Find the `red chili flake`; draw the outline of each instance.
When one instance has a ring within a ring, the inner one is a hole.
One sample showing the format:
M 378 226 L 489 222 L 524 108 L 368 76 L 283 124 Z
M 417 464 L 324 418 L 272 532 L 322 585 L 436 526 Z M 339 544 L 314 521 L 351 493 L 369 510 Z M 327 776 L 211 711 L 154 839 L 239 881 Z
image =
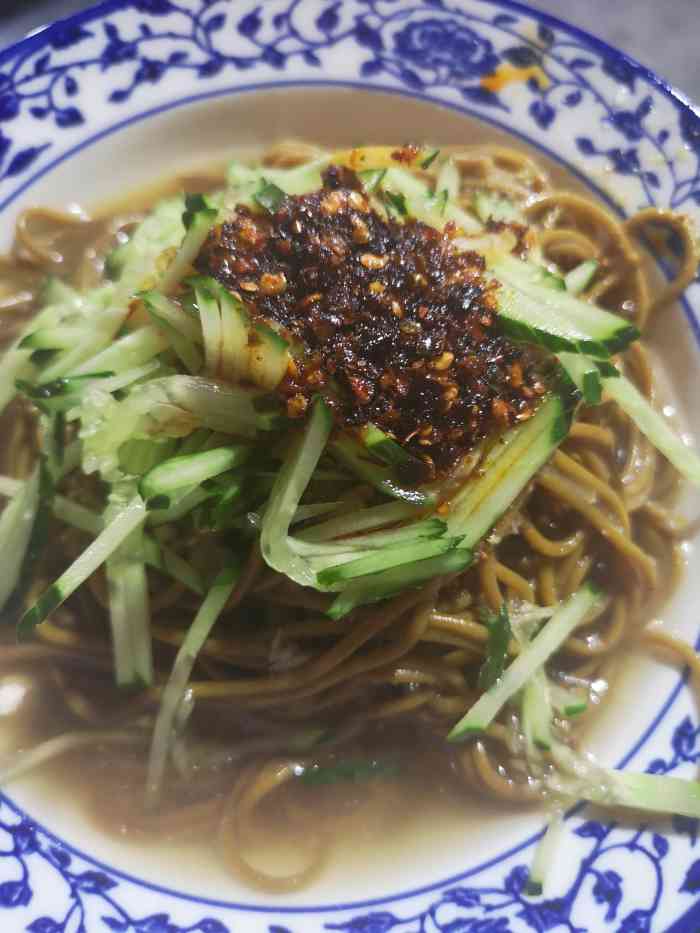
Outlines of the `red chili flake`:
M 291 417 L 303 417 L 314 394 L 321 391 L 333 408 L 337 424 L 359 426 L 371 421 L 397 438 L 424 466 L 423 478 L 445 471 L 481 438 L 523 419 L 534 410 L 545 388 L 536 353 L 510 342 L 497 328 L 497 283 L 486 276 L 483 256 L 461 252 L 454 246 L 455 224 L 447 224 L 442 232 L 414 220 L 385 219 L 366 205 L 358 177 L 348 169 L 331 166 L 324 175 L 324 188 L 310 194 L 285 197 L 274 216 L 258 214 L 245 207 L 211 232 L 195 264 L 200 272 L 214 276 L 225 286 L 241 295 L 252 318 L 275 323 L 295 344 L 295 363 L 278 389 Z

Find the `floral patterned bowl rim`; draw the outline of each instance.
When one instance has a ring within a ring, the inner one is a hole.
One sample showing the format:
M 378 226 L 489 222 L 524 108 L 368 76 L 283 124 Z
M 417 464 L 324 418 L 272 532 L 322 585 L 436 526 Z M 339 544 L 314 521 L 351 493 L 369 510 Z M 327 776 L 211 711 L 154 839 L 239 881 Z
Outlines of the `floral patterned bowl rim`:
M 566 165 L 621 215 L 651 205 L 683 210 L 700 220 L 700 116 L 683 97 L 652 72 L 601 41 L 550 16 L 507 0 L 174 0 L 110 0 L 57 23 L 0 53 L 0 208 L 8 218 L 42 178 L 109 135 L 169 110 L 227 95 L 306 86 L 357 88 L 426 100 L 501 126 Z M 422 876 L 401 892 L 348 900 L 340 891 L 325 904 L 264 902 L 251 895 L 238 903 L 170 888 L 111 866 L 58 837 L 14 794 L 0 796 L 0 930 L 39 933 L 231 933 L 236 930 L 288 933 L 300 931 L 500 933 L 550 930 L 695 933 L 700 927 L 700 858 L 695 851 L 698 823 L 685 819 L 651 825 L 616 824 L 577 810 L 567 819 L 566 864 L 544 896 L 525 895 L 526 868 L 536 836 L 530 833 L 486 859 L 458 861 L 449 877 Z M 637 740 L 619 764 L 659 773 L 690 773 L 700 759 L 700 729 L 683 678 L 664 681 L 665 699 L 635 719 Z M 683 303 L 687 323 L 700 345 L 700 284 L 695 282 Z M 689 607 L 697 594 L 690 579 L 682 604 Z M 687 348 L 690 369 L 699 363 L 696 344 Z

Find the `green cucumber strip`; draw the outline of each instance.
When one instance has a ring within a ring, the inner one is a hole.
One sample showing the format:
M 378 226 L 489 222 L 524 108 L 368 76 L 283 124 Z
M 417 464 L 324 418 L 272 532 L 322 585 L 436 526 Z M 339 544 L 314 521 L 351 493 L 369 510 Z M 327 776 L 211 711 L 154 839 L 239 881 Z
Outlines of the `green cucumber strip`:
M 238 381 L 243 380 L 251 376 L 250 367 L 250 354 L 248 345 L 250 332 L 250 324 L 247 312 L 243 303 L 216 282 L 216 288 L 213 293 L 218 298 L 221 318 L 221 362 L 222 370 L 229 379 Z
M 216 223 L 219 211 L 217 207 L 205 196 L 200 194 L 185 196 L 185 210 L 183 214 L 183 223 L 186 231 L 181 244 L 175 256 L 163 275 L 160 284 L 161 290 L 167 294 L 171 294 L 179 284 L 192 270 L 192 266 L 212 228 Z
M 493 447 L 475 474 L 457 494 L 451 503 L 448 518 L 448 534 L 463 538 L 462 546 L 472 548 L 483 538 L 506 511 L 568 433 L 568 419 L 564 403 L 559 396 L 552 396 L 544 401 L 531 419 L 507 432 Z
M 85 336 L 85 328 L 67 325 L 51 327 L 46 327 L 35 330 L 20 341 L 18 346 L 22 349 L 67 349 L 72 347 Z
M 200 452 L 204 449 L 212 433 L 206 429 L 201 428 L 194 431 L 182 440 L 180 446 L 178 453 L 184 455 Z
M 444 229 L 446 221 L 452 220 L 468 234 L 482 231 L 482 225 L 473 217 L 456 204 L 449 196 L 444 199 L 444 204 L 438 204 L 438 195 L 431 193 L 425 184 L 413 174 L 403 169 L 393 167 L 387 169 L 380 182 L 381 187 L 404 196 L 408 215 L 440 230 Z M 445 189 L 437 179 L 436 192 L 441 192 Z
M 52 501 L 52 509 L 55 516 L 64 523 L 95 536 L 99 534 L 103 527 L 102 519 L 100 515 L 65 497 L 56 494 Z M 27 482 L 0 475 L 0 495 L 10 498 L 15 498 L 25 487 Z
M 374 487 L 385 495 L 421 506 L 435 503 L 437 497 L 432 493 L 426 493 L 418 489 L 407 488 L 402 486 L 396 476 L 393 469 L 385 465 L 374 463 L 366 458 L 362 445 L 347 435 L 341 435 L 329 444 L 330 451 L 337 459 L 357 476 Z
M 586 290 L 595 275 L 598 268 L 599 264 L 596 260 L 590 259 L 583 262 L 571 270 L 565 275 L 564 279 L 566 290 L 570 293 L 576 295 Z
M 171 299 L 159 292 L 153 290 L 140 293 L 138 297 L 143 301 L 149 311 L 159 320 L 167 324 L 190 342 L 201 344 L 203 340 L 201 327 L 198 321 L 190 315 Z
M 39 489 L 37 506 L 16 589 L 12 599 L 21 604 L 30 587 L 37 567 L 48 541 L 49 526 L 55 490 L 55 483 L 61 474 L 61 464 L 51 464 L 50 454 L 42 453 L 38 462 L 39 477 Z
M 244 482 L 242 478 L 231 477 L 221 495 L 217 498 L 212 510 L 212 527 L 216 530 L 222 530 L 228 527 L 233 516 L 241 510 L 244 499 Z
M 527 684 L 537 669 L 542 667 L 551 656 L 600 603 L 603 597 L 600 591 L 592 583 L 588 583 L 563 603 L 535 637 L 511 663 L 497 683 L 485 693 L 453 728 L 448 736 L 448 741 L 462 741 L 471 734 L 483 732 L 508 701 Z
M 419 587 L 435 577 L 460 572 L 472 562 L 472 553 L 460 548 L 456 548 L 441 555 L 390 569 L 370 576 L 353 581 L 338 595 L 327 612 L 328 616 L 333 619 L 340 619 L 359 606 L 388 598 L 404 591 Z
M 144 535 L 143 550 L 144 560 L 148 565 L 181 583 L 190 590 L 195 593 L 202 595 L 204 591 L 201 575 L 184 559 L 169 547 L 161 544 L 154 538 Z
M 401 466 L 414 459 L 396 440 L 373 424 L 369 423 L 360 430 L 360 437 L 368 452 L 390 466 Z
M 193 454 L 173 457 L 156 466 L 145 475 L 139 485 L 140 494 L 147 500 L 155 496 L 164 495 L 188 487 L 197 486 L 207 480 L 243 464 L 251 453 L 250 447 L 237 444 Z
M 531 896 L 538 896 L 543 892 L 547 878 L 556 857 L 557 851 L 562 840 L 564 825 L 562 812 L 558 810 L 550 817 L 543 835 L 536 846 L 526 888 L 526 893 Z
M 155 328 L 150 326 L 144 326 L 133 332 L 112 342 L 110 346 L 91 358 L 83 362 L 67 374 L 71 377 L 97 372 L 110 371 L 114 373 L 121 373 L 129 369 L 140 366 L 148 362 L 167 348 L 168 339 Z
M 203 369 L 203 356 L 198 347 L 179 334 L 171 325 L 164 321 L 157 321 L 157 315 L 151 315 L 165 332 L 167 336 L 171 347 L 173 351 L 186 371 L 192 374 L 198 374 Z
M 296 511 L 294 517 L 293 524 L 297 524 L 312 519 L 334 512 L 341 508 L 343 504 L 342 500 L 335 501 L 300 505 Z
M 163 691 L 154 729 L 149 758 L 146 785 L 146 805 L 152 809 L 159 800 L 176 721 L 197 656 L 209 636 L 214 625 L 224 609 L 240 575 L 240 567 L 235 566 L 219 574 L 208 592 L 189 629 L 177 653 L 169 679 Z
M 151 380 L 135 387 L 123 401 L 106 405 L 103 395 L 96 398 L 94 405 L 87 406 L 89 399 L 83 401 L 80 413 L 83 444 L 83 469 L 87 472 L 99 471 L 108 475 L 118 466 L 118 451 L 122 444 L 136 436 L 180 436 L 201 427 L 237 437 L 254 438 L 259 432 L 273 429 L 280 422 L 276 412 L 259 410 L 260 393 L 243 387 L 231 385 L 198 376 L 174 375 Z
M 56 518 L 64 523 L 97 537 L 104 527 L 102 516 L 64 496 L 56 495 L 53 500 L 52 509 Z
M 440 168 L 435 185 L 436 191 L 446 191 L 449 200 L 455 201 L 459 197 L 461 186 L 461 177 L 458 169 L 453 159 L 447 159 Z
M 59 305 L 63 307 L 68 311 L 75 311 L 79 310 L 83 302 L 83 296 L 74 287 L 69 285 L 57 276 L 49 275 L 44 282 L 39 296 L 43 307 L 54 305 Z
M 498 222 L 523 222 L 523 215 L 507 198 L 499 196 L 492 192 L 486 191 L 477 191 L 474 196 L 474 209 L 479 219 L 485 224 L 490 220 Z
M 608 359 L 610 352 L 604 342 L 593 338 L 589 332 L 567 318 L 554 313 L 544 305 L 540 304 L 506 284 L 502 284 L 496 293 L 498 304 L 498 323 L 505 334 L 514 340 L 526 342 L 541 346 L 555 353 L 562 351 L 577 353 L 587 353 Z
M 28 481 L 24 483 L 20 491 L 5 508 L 0 517 L 0 552 L 3 556 L 3 570 L 0 576 L 0 609 L 4 608 L 19 583 L 25 556 L 30 540 L 39 505 L 40 491 L 40 467 L 36 466 Z
M 422 514 L 420 509 L 408 503 L 397 501 L 362 509 L 336 517 L 325 522 L 305 529 L 298 533 L 297 539 L 310 543 L 328 541 L 338 537 L 356 534 L 360 532 L 373 530 L 405 520 L 414 519 Z
M 143 523 L 146 517 L 146 509 L 140 497 L 135 497 L 114 519 L 58 579 L 55 583 L 46 590 L 33 606 L 24 615 L 18 625 L 17 635 L 20 640 L 24 640 L 31 635 L 35 627 L 63 603 L 123 542 L 131 533 Z
M 222 367 L 221 355 L 223 342 L 221 308 L 214 295 L 211 291 L 198 281 L 194 288 L 199 311 L 205 351 L 205 367 L 208 375 L 213 376 L 220 374 Z
M 537 758 L 538 750 L 549 750 L 551 746 L 551 727 L 552 709 L 546 673 L 543 668 L 539 668 L 533 673 L 523 689 L 522 704 L 522 723 L 528 757 L 532 759 Z
M 558 354 L 559 361 L 564 371 L 581 395 L 584 402 L 589 405 L 599 405 L 602 398 L 602 377 L 596 361 L 583 354 L 562 352 Z
M 119 464 L 122 471 L 126 474 L 137 476 L 143 476 L 159 464 L 174 455 L 176 446 L 176 439 L 156 440 L 134 438 L 121 446 L 119 450 Z
M 364 551 L 370 549 L 388 548 L 407 545 L 415 542 L 444 537 L 447 525 L 444 520 L 433 517 L 420 519 L 387 531 L 377 531 L 341 538 L 331 545 L 326 541 L 316 543 L 303 539 L 301 534 L 294 538 L 293 547 L 299 553 L 305 556 L 320 556 L 335 553 L 339 554 L 356 550 Z
M 159 543 L 155 538 L 145 535 L 142 544 L 144 560 L 146 564 L 180 582 L 193 592 L 202 595 L 203 587 L 199 573 L 186 561 L 170 548 Z M 103 517 L 84 506 L 58 494 L 53 500 L 53 513 L 57 519 L 94 537 L 98 536 L 104 527 Z M 0 477 L 0 494 L 11 495 L 7 477 Z M 22 485 L 20 481 L 11 480 L 18 490 Z
M 567 328 L 585 334 L 586 339 L 581 341 L 580 347 L 568 347 L 560 349 L 578 349 L 599 356 L 601 346 L 606 350 L 604 358 L 623 349 L 631 342 L 639 337 L 639 331 L 627 320 L 584 301 L 565 291 L 556 291 L 541 284 L 541 272 L 538 266 L 507 256 L 502 256 L 489 267 L 496 277 L 504 284 L 516 290 L 526 316 L 537 308 L 539 319 L 549 319 L 554 335 L 562 334 Z
M 575 799 L 584 799 L 603 806 L 622 806 L 658 814 L 671 814 L 696 819 L 700 818 L 700 781 L 646 773 L 635 773 L 597 766 L 560 743 L 556 743 L 551 752 L 557 767 L 573 773 L 574 777 L 558 774 L 552 775 L 548 782 L 555 792 L 568 795 Z
M 604 378 L 603 383 L 605 391 L 635 423 L 638 428 L 647 438 L 673 465 L 683 476 L 695 485 L 700 485 L 700 458 L 697 453 L 685 444 L 670 427 L 664 418 L 639 391 L 631 381 L 621 375 L 616 378 Z
M 331 566 L 318 572 L 318 581 L 321 585 L 328 586 L 398 567 L 439 556 L 454 548 L 455 541 L 448 539 L 434 539 L 425 541 L 417 541 L 411 544 L 378 551 L 337 566 Z
M 107 558 L 105 566 L 108 587 L 109 609 L 114 661 L 114 672 L 116 685 L 123 688 L 151 685 L 153 679 L 153 670 L 150 629 L 150 615 L 148 586 L 143 555 L 143 522 L 140 522 L 113 552 Z M 104 521 L 106 527 L 122 513 L 125 500 L 121 494 L 111 494 Z M 132 492 L 134 483 L 129 483 Z
M 315 585 L 315 575 L 305 560 L 293 551 L 288 540 L 288 533 L 303 494 L 309 483 L 325 448 L 333 425 L 332 412 L 321 398 L 317 398 L 313 405 L 312 412 L 303 433 L 291 449 L 277 477 L 269 497 L 262 524 L 260 540 L 261 552 L 266 563 L 273 569 L 288 576 L 302 585 Z
M 290 357 L 288 351 L 288 344 L 283 338 L 269 327 L 263 324 L 254 324 L 249 334 L 248 357 L 248 368 L 250 379 L 262 388 L 271 391 L 277 387 L 286 373 Z
M 68 411 L 78 403 L 81 395 L 87 387 L 97 381 L 106 380 L 112 376 L 110 372 L 102 373 L 97 372 L 75 377 L 63 377 L 49 382 L 36 385 L 27 384 L 22 379 L 16 382 L 17 389 L 21 392 L 41 410 L 48 413 L 63 413 Z
M 135 230 L 127 242 L 115 248 L 107 259 L 107 269 L 110 276 L 118 279 L 118 288 L 125 305 L 133 294 L 141 288 L 144 281 L 152 276 L 158 257 L 166 250 L 180 245 L 185 232 L 182 219 L 184 204 L 182 196 L 161 200 Z
M 148 523 L 152 526 L 158 526 L 177 521 L 192 511 L 207 500 L 216 496 L 216 490 L 198 486 L 175 491 L 171 496 L 164 495 L 153 498 L 148 502 L 149 510 Z

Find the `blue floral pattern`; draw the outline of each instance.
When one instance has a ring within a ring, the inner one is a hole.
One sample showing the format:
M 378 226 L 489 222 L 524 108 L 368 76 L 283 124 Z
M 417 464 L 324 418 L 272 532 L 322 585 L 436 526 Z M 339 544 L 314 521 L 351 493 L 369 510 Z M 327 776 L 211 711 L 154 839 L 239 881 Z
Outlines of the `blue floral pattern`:
M 572 166 L 589 174 L 604 168 L 615 181 L 615 197 L 623 208 L 653 205 L 696 212 L 700 206 L 700 117 L 632 61 L 581 34 L 501 0 L 151 0 L 107 0 L 98 9 L 56 25 L 0 55 L 0 208 L 7 206 L 34 179 L 93 138 L 105 124 L 114 126 L 157 107 L 175 106 L 188 94 L 204 95 L 287 82 L 359 84 L 422 98 L 478 114 L 545 145 Z M 5 797 L 0 797 L 0 928 L 3 933 L 313 933 L 323 930 L 371 933 L 523 933 L 563 930 L 572 933 L 656 933 L 673 922 L 672 933 L 700 930 L 700 859 L 698 822 L 684 817 L 651 827 L 601 822 L 592 814 L 573 813 L 567 819 L 567 862 L 576 868 L 571 877 L 556 879 L 555 894 L 532 896 L 526 892 L 533 840 L 526 840 L 515 850 L 448 883 L 366 905 L 329 907 L 302 914 L 286 909 L 219 904 L 160 889 L 99 863 L 58 840 Z M 681 710 L 672 728 L 665 718 L 657 724 L 649 773 L 668 774 L 696 767 L 700 760 L 700 726 Z M 666 708 L 690 707 L 680 689 Z
M 345 911 L 343 918 L 322 917 L 318 929 L 348 933 L 539 933 L 559 929 L 574 933 L 595 933 L 601 929 L 623 933 L 651 933 L 663 892 L 679 895 L 686 917 L 700 916 L 700 857 L 686 859 L 684 872 L 670 885 L 666 872 L 672 841 L 694 851 L 698 841 L 698 820 L 673 817 L 672 828 L 666 823 L 637 826 L 601 821 L 579 812 L 569 815 L 567 847 L 578 842 L 578 869 L 571 881 L 556 896 L 530 895 L 527 889 L 533 842 L 516 857 L 504 860 L 503 867 L 477 873 L 485 877 L 482 883 L 451 885 L 423 898 L 424 903 L 414 913 L 395 910 Z M 55 839 L 5 799 L 0 805 L 0 878 L 0 921 L 14 913 L 25 915 L 35 896 L 34 877 L 44 877 L 37 867 L 41 864 L 63 882 L 62 904 L 21 926 L 2 926 L 3 933 L 24 930 L 34 933 L 96 933 L 103 930 L 115 933 L 235 933 L 237 910 L 231 920 L 212 915 L 184 924 L 165 912 L 132 915 L 122 904 L 118 891 L 134 883 L 114 871 L 98 866 Z M 700 727 L 685 715 L 670 734 L 670 755 L 653 759 L 645 770 L 664 775 L 700 762 Z M 263 933 L 308 933 L 309 926 L 292 923 L 255 925 Z M 633 879 L 645 879 L 640 891 L 631 883 Z M 694 932 L 695 928 L 679 926 L 678 931 Z M 591 901 L 597 908 L 596 917 L 591 916 Z

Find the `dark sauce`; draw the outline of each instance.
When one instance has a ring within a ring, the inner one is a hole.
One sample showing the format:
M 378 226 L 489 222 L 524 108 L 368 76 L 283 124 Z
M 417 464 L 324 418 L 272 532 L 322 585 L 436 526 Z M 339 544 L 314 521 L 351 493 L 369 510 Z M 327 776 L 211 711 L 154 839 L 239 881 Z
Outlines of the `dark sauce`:
M 246 302 L 252 316 L 277 323 L 298 345 L 294 366 L 280 388 L 291 417 L 303 417 L 313 394 L 322 393 L 334 409 L 337 422 L 347 427 L 374 423 L 405 446 L 421 465 L 415 480 L 426 480 L 446 471 L 481 438 L 530 417 L 544 388 L 534 354 L 506 339 L 497 328 L 496 283 L 485 274 L 485 260 L 474 252 L 462 252 L 454 245 L 454 224 L 442 232 L 415 220 L 386 216 L 371 208 L 357 176 L 349 169 L 330 167 L 324 175 L 324 188 L 311 194 L 285 197 L 274 214 L 262 215 L 244 207 L 212 232 L 197 260 L 199 271 L 212 275 Z

